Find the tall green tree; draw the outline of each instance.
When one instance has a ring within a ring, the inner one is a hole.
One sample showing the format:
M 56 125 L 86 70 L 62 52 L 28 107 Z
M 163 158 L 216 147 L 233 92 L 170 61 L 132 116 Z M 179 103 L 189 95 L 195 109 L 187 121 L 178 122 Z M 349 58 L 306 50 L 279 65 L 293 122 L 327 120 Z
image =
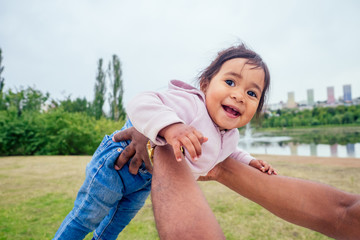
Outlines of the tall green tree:
M 4 69 L 4 66 L 2 64 L 3 57 L 2 56 L 2 50 L 0 47 L 0 110 L 6 109 L 5 108 L 3 96 L 4 83 L 5 79 L 2 77 L 2 73 Z
M 106 77 L 105 73 L 103 69 L 103 60 L 101 57 L 98 62 L 98 69 L 96 77 L 95 89 L 95 94 L 93 106 L 94 112 L 96 119 L 100 119 L 104 114 L 103 110 L 103 106 L 105 101 L 106 83 L 106 81 L 105 83 Z
M 40 112 L 42 107 L 49 98 L 49 93 L 47 93 L 43 94 L 40 90 L 37 90 L 31 87 L 26 88 L 28 89 L 23 89 L 17 90 L 14 92 L 10 89 L 5 93 L 5 97 L 4 99 L 6 107 L 7 110 L 11 112 L 17 112 L 18 117 L 19 115 L 20 117 L 23 111 L 34 112 Z
M 112 57 L 112 61 L 109 62 L 108 69 L 108 74 L 110 81 L 111 90 L 109 98 L 110 106 L 110 111 L 111 119 L 115 120 L 116 121 L 125 119 L 125 111 L 123 105 L 123 94 L 124 92 L 123 87 L 122 74 L 121 63 L 117 55 L 114 54 Z

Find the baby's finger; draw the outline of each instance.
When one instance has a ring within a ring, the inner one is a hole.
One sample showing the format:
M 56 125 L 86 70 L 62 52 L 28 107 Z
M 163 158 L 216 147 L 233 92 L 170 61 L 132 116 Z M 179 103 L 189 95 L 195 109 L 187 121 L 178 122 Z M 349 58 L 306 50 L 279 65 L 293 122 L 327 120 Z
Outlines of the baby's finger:
M 196 130 L 194 132 L 195 135 L 198 139 L 200 143 L 201 144 L 205 143 L 208 139 L 208 138 L 203 136 L 202 133 Z
M 272 174 L 277 175 L 277 174 L 276 170 L 272 167 L 270 166 L 269 174 Z
M 253 159 L 255 160 L 250 161 L 249 165 L 250 163 L 250 167 L 251 166 L 255 168 L 261 170 L 259 171 L 263 171 L 264 169 L 260 161 L 261 160 L 257 160 Z
M 264 162 L 262 160 L 258 160 L 254 163 L 256 163 L 255 167 L 256 165 L 256 169 L 257 167 L 260 171 L 265 172 L 266 172 L 266 167 L 265 169 Z
M 270 166 L 266 161 L 260 160 L 259 161 L 264 168 L 265 170 L 269 170 Z
M 196 138 L 195 134 L 192 134 L 188 136 L 189 140 L 191 141 L 192 145 L 193 146 L 195 151 L 195 156 L 191 155 L 193 160 L 195 160 L 196 161 L 201 155 L 202 154 L 201 143 L 197 137 Z
M 185 147 L 188 152 L 190 156 L 193 161 L 196 161 L 198 157 L 197 154 L 196 150 L 192 142 L 188 137 L 185 137 L 180 140 L 183 147 Z M 197 144 L 200 145 L 200 143 Z M 200 148 L 201 150 L 201 145 Z
M 173 143 L 169 143 L 172 145 L 175 157 L 178 162 L 182 161 L 182 155 L 180 142 L 177 141 Z
M 271 168 L 271 166 L 267 163 L 265 162 L 263 165 L 265 169 L 265 171 L 269 171 Z

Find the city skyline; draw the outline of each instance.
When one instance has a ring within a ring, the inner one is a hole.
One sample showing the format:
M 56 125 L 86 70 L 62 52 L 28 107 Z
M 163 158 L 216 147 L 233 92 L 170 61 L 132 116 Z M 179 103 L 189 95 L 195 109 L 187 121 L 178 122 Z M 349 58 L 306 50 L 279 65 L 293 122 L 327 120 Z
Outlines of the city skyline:
M 295 103 L 302 103 L 306 102 L 306 104 L 311 105 L 312 105 L 317 102 L 325 102 L 328 104 L 334 104 L 337 102 L 342 101 L 350 103 L 356 99 L 360 98 L 360 96 L 354 97 L 353 98 L 351 84 L 344 84 L 341 89 L 337 89 L 339 93 L 337 95 L 336 92 L 336 88 L 333 86 L 328 86 L 324 88 L 327 94 L 326 95 L 326 99 L 316 99 L 316 93 L 314 89 L 306 89 L 306 99 L 297 99 L 296 97 L 296 93 L 297 92 L 293 91 L 288 92 L 288 97 L 286 101 L 279 101 L 285 103 L 290 108 Z M 270 105 L 274 104 L 278 104 L 276 103 L 269 103 Z

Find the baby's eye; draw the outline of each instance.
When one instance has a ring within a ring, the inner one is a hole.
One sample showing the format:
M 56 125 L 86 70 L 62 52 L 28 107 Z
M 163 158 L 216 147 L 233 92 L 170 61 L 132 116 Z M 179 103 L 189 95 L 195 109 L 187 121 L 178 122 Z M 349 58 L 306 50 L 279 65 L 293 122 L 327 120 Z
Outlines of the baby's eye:
M 247 94 L 253 97 L 257 97 L 257 94 L 256 93 L 252 91 L 248 91 Z
M 225 80 L 226 84 L 228 84 L 230 86 L 235 86 L 235 84 L 233 80 Z

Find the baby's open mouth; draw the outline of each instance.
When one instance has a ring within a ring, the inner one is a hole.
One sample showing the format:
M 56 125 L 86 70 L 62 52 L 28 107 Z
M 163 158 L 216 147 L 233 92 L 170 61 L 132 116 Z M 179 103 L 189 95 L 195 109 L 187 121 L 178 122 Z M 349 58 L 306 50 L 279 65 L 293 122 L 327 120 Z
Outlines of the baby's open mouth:
M 240 114 L 237 109 L 235 109 L 231 107 L 224 105 L 222 105 L 223 109 L 229 114 L 235 117 L 240 116 Z

